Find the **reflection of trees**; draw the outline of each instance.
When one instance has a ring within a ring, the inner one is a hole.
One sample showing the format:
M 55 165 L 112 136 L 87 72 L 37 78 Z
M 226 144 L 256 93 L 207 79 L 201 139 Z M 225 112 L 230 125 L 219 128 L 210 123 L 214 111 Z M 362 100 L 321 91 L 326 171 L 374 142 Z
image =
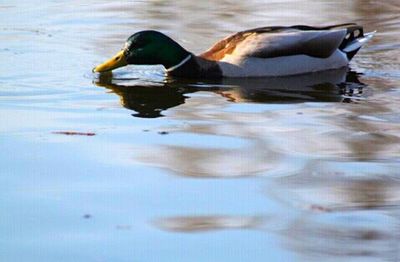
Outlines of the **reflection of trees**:
M 356 16 L 360 17 L 367 25 L 372 27 L 380 32 L 391 31 L 394 29 L 399 29 L 398 21 L 397 21 L 400 8 L 399 2 L 396 0 L 372 1 L 356 0 L 358 1 L 353 1 L 352 10 Z M 396 37 L 393 34 L 392 37 Z
M 350 108 L 353 113 L 348 115 L 342 122 L 343 128 L 348 130 L 350 134 L 346 139 L 346 143 L 351 149 L 351 157 L 361 160 L 377 160 L 381 158 L 397 158 L 400 154 L 400 150 L 398 146 L 400 142 L 400 138 L 399 133 L 400 129 L 398 124 L 389 123 L 385 121 L 372 121 L 368 119 L 369 115 L 365 109 L 364 113 L 361 109 L 362 105 L 360 108 L 354 110 Z M 382 106 L 378 102 L 376 109 L 378 111 L 373 114 L 378 114 L 379 106 L 382 110 Z M 389 107 L 385 111 L 390 112 Z M 365 119 L 359 116 L 365 116 Z
M 213 230 L 232 229 L 254 229 L 262 225 L 265 218 L 260 216 L 236 216 L 217 215 L 213 216 L 188 216 L 170 217 L 157 219 L 154 223 L 158 228 L 168 231 L 183 232 L 201 232 Z
M 107 24 L 103 29 L 108 33 L 106 38 L 101 40 L 117 47 L 121 47 L 125 39 L 131 34 L 137 31 L 151 29 L 162 31 L 168 34 L 190 50 L 198 54 L 206 49 L 219 38 L 231 32 L 231 28 L 241 27 L 241 29 L 248 28 L 246 25 L 251 26 L 252 17 L 254 12 L 258 10 L 258 6 L 252 1 L 245 2 L 224 0 L 222 1 L 215 1 L 211 4 L 207 1 L 151 1 L 120 2 L 111 3 L 104 6 L 100 11 L 107 15 L 111 15 L 119 19 L 111 24 L 109 29 Z M 237 16 L 239 13 L 242 21 L 238 23 Z
M 359 220 L 374 220 L 366 215 L 349 215 L 353 221 L 346 221 L 344 217 L 331 215 L 328 221 L 324 219 L 324 215 L 315 215 L 313 216 L 305 216 L 298 220 L 292 222 L 285 233 L 284 242 L 289 249 L 293 250 L 307 261 L 321 259 L 324 261 L 352 261 L 352 259 L 363 261 L 396 261 L 396 254 L 398 237 L 396 232 L 390 230 L 397 227 L 396 220 L 381 216 L 380 220 L 384 218 L 384 222 L 377 220 L 370 223 L 363 223 Z
M 337 162 L 331 165 L 328 161 L 317 161 L 307 166 L 300 174 L 276 179 L 277 184 L 272 185 L 278 189 L 275 193 L 269 189 L 268 193 L 287 204 L 292 205 L 302 210 L 298 217 L 290 221 L 287 228 L 282 233 L 283 241 L 288 248 L 294 251 L 307 260 L 324 257 L 324 261 L 329 259 L 333 261 L 347 261 L 351 258 L 367 261 L 372 260 L 385 260 L 396 261 L 399 237 L 397 230 L 400 223 L 397 216 L 397 210 L 400 203 L 400 182 L 396 177 L 397 173 L 395 169 L 385 167 L 381 168 L 385 175 L 374 175 L 374 171 L 370 170 L 370 166 L 359 164 L 356 176 L 352 175 L 354 171 L 345 166 L 358 166 L 354 164 L 346 163 L 341 164 Z M 328 173 L 341 168 L 342 164 L 344 171 L 336 173 Z
M 338 212 L 346 211 L 372 209 L 390 209 L 400 204 L 400 195 L 396 193 L 400 190 L 400 181 L 396 179 L 396 169 L 393 167 L 388 167 L 383 164 L 376 166 L 371 171 L 371 165 L 354 162 L 346 163 L 323 161 L 310 161 L 308 166 L 301 170 L 300 174 L 276 179 L 278 188 L 284 188 L 291 193 L 284 196 L 271 192 L 273 196 L 291 205 L 308 210 Z M 353 175 L 352 167 L 357 169 L 357 176 Z M 376 175 L 377 170 L 386 174 L 384 175 Z M 335 173 L 331 170 L 342 170 Z M 317 174 L 315 170 L 319 170 Z
M 358 0 L 353 2 L 352 11 L 359 21 L 369 30 L 377 30 L 377 33 L 367 47 L 362 50 L 356 59 L 357 65 L 364 70 L 368 69 L 375 74 L 379 71 L 382 76 L 386 76 L 391 70 L 395 75 L 399 68 L 400 60 L 399 43 L 400 25 L 399 20 L 400 6 L 399 1 L 395 0 L 375 1 L 368 1 Z M 364 58 L 363 54 L 368 54 L 368 57 Z
M 229 177 L 252 176 L 277 168 L 280 155 L 270 149 L 261 141 L 254 139 L 249 146 L 241 147 L 240 150 L 236 149 L 222 148 L 193 148 L 181 146 L 160 146 L 148 152 L 150 153 L 143 152 L 139 158 L 143 162 L 164 168 L 178 175 L 193 177 Z M 243 142 L 238 139 L 238 143 Z

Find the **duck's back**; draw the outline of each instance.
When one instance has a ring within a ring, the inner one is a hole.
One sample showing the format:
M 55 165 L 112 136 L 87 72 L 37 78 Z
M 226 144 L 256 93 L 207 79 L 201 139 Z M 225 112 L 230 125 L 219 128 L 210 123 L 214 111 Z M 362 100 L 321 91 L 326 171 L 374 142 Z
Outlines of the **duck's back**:
M 338 68 L 346 66 L 361 46 L 354 45 L 354 41 L 364 38 L 362 27 L 354 24 L 342 24 L 333 26 L 321 27 L 313 27 L 300 25 L 287 27 L 264 27 L 243 31 L 230 36 L 218 42 L 200 56 L 205 59 L 210 60 L 217 61 L 220 66 L 224 76 L 235 77 L 262 76 L 278 76 L 299 74 Z M 348 47 L 353 44 L 353 48 Z

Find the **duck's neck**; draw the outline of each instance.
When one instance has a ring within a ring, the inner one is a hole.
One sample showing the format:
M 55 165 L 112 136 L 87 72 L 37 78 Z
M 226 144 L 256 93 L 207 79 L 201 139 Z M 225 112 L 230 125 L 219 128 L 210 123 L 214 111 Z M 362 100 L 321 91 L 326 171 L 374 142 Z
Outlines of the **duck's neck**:
M 222 78 L 222 72 L 219 66 L 216 61 L 208 60 L 197 56 L 189 52 L 188 55 L 176 64 L 167 68 L 167 74 L 170 76 L 190 78 Z
M 189 52 L 176 42 L 173 40 L 169 38 L 165 39 L 167 40 L 164 39 L 164 44 L 160 49 L 155 51 L 156 54 L 157 52 L 159 63 L 163 65 L 166 69 L 171 68 L 177 65 L 192 53 Z

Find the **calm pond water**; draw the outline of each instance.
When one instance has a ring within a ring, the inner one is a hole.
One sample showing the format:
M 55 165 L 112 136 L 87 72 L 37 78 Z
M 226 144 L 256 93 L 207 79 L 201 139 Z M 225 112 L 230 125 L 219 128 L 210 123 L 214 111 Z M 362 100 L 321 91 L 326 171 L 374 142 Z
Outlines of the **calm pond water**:
M 344 261 L 399 261 L 400 255 L 400 7 L 399 1 L 256 1 L 123 1 L 5 1 L 0 3 L 0 167 L 0 261 Z M 162 30 L 195 53 L 205 50 L 216 40 L 236 31 L 260 26 L 301 24 L 318 25 L 356 21 L 365 26 L 366 31 L 378 30 L 377 36 L 352 60 L 350 69 L 286 78 L 209 81 L 188 81 L 164 78 L 160 67 L 128 67 L 116 71 L 112 78 L 93 76 L 90 68 L 119 51 L 128 35 L 143 29 Z

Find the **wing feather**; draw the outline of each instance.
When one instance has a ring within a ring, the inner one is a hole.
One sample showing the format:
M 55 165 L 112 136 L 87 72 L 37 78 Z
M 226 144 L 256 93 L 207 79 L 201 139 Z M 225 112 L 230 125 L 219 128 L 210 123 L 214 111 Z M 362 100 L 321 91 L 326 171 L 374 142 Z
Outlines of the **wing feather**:
M 271 27 L 262 27 L 239 32 L 227 37 L 216 43 L 209 49 L 200 55 L 203 58 L 217 61 L 222 59 L 227 55 L 233 54 L 239 56 L 265 58 L 303 54 L 315 57 L 324 58 L 329 57 L 340 45 L 343 41 L 349 28 L 357 25 L 354 24 L 342 24 L 323 27 L 314 27 L 302 25 L 297 25 L 289 27 L 283 27 L 279 26 Z

